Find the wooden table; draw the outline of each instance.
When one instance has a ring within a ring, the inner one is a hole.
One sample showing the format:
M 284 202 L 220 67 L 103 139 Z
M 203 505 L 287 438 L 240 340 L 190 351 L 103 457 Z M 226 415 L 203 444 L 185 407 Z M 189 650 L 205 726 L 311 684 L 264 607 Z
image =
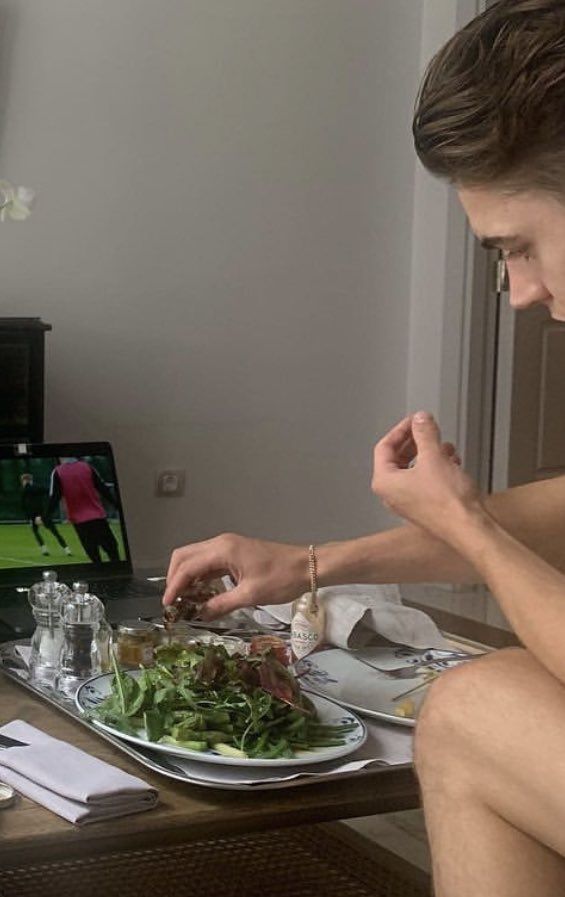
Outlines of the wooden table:
M 410 767 L 382 768 L 343 780 L 281 790 L 254 792 L 225 791 L 194 786 L 155 775 L 60 711 L 37 698 L 0 674 L 0 725 L 14 719 L 22 719 L 41 729 L 148 781 L 159 789 L 160 803 L 156 809 L 140 814 L 78 828 L 25 798 L 18 798 L 15 805 L 0 812 L 0 870 L 41 863 L 169 844 L 178 844 L 230 835 L 382 813 L 413 808 L 419 805 L 417 783 Z

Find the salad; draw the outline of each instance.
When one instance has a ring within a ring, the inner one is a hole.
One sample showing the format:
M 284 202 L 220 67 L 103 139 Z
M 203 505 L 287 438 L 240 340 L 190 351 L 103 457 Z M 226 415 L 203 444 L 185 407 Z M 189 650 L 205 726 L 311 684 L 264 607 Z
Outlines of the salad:
M 272 759 L 296 757 L 301 752 L 345 744 L 348 735 L 356 724 L 327 725 L 320 722 L 313 704 L 301 690 L 292 671 L 282 664 L 271 647 L 247 656 L 237 653 L 230 656 L 223 645 L 185 645 L 173 643 L 159 646 L 155 653 L 155 664 L 132 675 L 119 669 L 114 657 L 114 672 L 110 695 L 88 713 L 89 717 L 129 735 L 144 733 L 147 740 L 198 751 L 212 750 L 227 757 Z

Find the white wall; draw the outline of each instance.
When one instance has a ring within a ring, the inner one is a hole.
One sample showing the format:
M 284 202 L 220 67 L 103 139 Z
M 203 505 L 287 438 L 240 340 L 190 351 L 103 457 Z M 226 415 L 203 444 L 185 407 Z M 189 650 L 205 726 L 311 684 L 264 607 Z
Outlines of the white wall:
M 453 188 L 431 176 L 420 164 L 416 170 L 414 201 L 412 274 L 406 407 L 412 411 L 422 408 L 433 411 L 440 422 L 445 437 L 455 441 L 463 450 L 466 440 L 466 404 L 468 385 L 466 381 L 466 355 L 470 338 L 471 275 L 473 260 L 473 245 L 470 240 L 466 220 Z M 422 72 L 441 46 L 460 28 L 481 11 L 485 0 L 419 0 L 422 15 L 420 56 Z
M 408 0 L 88 0 L 7 0 L 1 2 L 0 175 L 37 189 L 38 204 L 28 223 L 1 228 L 2 315 L 40 315 L 55 328 L 48 338 L 47 436 L 51 439 L 108 439 L 115 444 L 136 561 L 163 562 L 174 545 L 228 528 L 288 540 L 339 538 L 374 530 L 388 521 L 368 492 L 372 442 L 404 413 L 407 391 L 411 273 L 411 244 L 415 161 L 410 136 L 411 112 L 419 78 L 421 4 Z M 188 486 L 185 499 L 154 498 L 154 471 L 170 466 L 187 468 Z

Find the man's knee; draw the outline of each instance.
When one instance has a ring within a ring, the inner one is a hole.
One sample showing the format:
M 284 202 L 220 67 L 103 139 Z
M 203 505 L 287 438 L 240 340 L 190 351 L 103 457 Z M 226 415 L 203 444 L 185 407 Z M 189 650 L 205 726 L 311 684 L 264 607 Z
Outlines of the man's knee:
M 420 713 L 415 734 L 415 764 L 419 775 L 424 777 L 431 768 L 438 771 L 472 753 L 475 738 L 492 724 L 492 719 L 502 712 L 509 699 L 516 677 L 526 674 L 533 660 L 524 649 L 512 648 L 496 652 L 464 664 L 440 676 L 430 688 Z

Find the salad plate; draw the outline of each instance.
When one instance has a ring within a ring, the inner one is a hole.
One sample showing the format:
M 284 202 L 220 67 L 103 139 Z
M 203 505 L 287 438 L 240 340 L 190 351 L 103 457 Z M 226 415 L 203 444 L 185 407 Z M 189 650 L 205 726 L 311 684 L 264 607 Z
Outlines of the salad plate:
M 447 652 L 439 650 L 424 651 L 400 646 L 386 646 L 344 651 L 338 647 L 322 650 L 297 662 L 295 668 L 301 684 L 310 691 L 335 701 L 364 716 L 403 726 L 414 727 L 422 703 L 430 682 L 444 671 L 464 661 L 446 659 Z M 395 679 L 388 671 L 406 667 L 407 677 Z M 423 658 L 426 662 L 425 668 L 419 665 Z
M 342 743 L 308 750 L 299 751 L 292 757 L 267 758 L 226 756 L 211 748 L 201 751 L 192 750 L 183 746 L 149 740 L 145 730 L 141 728 L 131 735 L 90 715 L 112 694 L 113 673 L 106 673 L 89 679 L 80 686 L 76 694 L 75 701 L 77 707 L 82 714 L 88 714 L 93 725 L 107 733 L 136 745 L 161 753 L 194 761 L 230 766 L 257 767 L 295 767 L 326 762 L 347 756 L 363 745 L 367 737 L 367 731 L 364 723 L 353 714 L 335 702 L 313 693 L 308 693 L 308 697 L 316 709 L 319 722 L 324 726 L 339 727 L 347 727 Z M 137 679 L 141 676 L 142 670 L 130 670 L 127 675 Z

